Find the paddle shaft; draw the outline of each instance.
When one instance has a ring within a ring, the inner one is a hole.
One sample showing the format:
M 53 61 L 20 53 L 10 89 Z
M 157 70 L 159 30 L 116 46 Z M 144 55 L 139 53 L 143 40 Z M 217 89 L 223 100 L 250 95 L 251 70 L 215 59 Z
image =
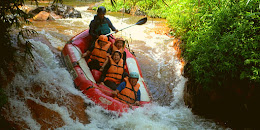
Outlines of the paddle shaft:
M 126 27 L 119 30 L 117 31 L 122 31 L 123 30 L 131 27 L 135 25 L 141 25 L 146 23 L 147 21 L 147 17 L 140 19 L 138 22 L 132 25 Z M 112 34 L 116 33 L 116 31 L 114 31 L 108 34 L 105 35 L 108 36 Z
M 124 28 L 118 30 L 118 31 L 122 31 L 123 30 L 131 27 L 137 24 L 133 24 L 133 25 L 128 26 Z M 108 36 L 112 34 L 116 33 L 116 31 L 113 31 L 108 34 L 105 35 Z
M 132 25 L 126 27 L 118 30 L 118 31 L 122 31 L 123 30 L 131 27 L 135 25 L 141 25 L 146 23 L 147 21 L 147 17 L 140 19 L 138 22 Z M 66 43 L 71 43 L 75 41 L 76 39 L 77 41 L 77 38 L 73 40 L 70 40 Z M 108 34 L 105 35 L 108 36 L 117 32 L 113 31 Z M 83 37 L 84 39 L 86 36 Z M 82 37 L 81 37 L 81 38 L 82 38 Z

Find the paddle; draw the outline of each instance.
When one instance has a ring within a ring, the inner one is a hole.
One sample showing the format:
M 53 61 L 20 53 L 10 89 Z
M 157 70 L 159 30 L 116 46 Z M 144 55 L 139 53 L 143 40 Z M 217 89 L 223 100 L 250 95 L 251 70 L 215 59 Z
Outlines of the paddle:
M 126 27 L 119 30 L 117 31 L 122 31 L 123 30 L 131 27 L 135 25 L 141 25 L 146 23 L 147 21 L 147 17 L 140 19 L 138 22 L 132 25 Z M 113 31 L 108 34 L 105 35 L 108 36 L 117 32 Z
M 123 30 L 131 27 L 135 25 L 141 25 L 146 23 L 147 21 L 147 17 L 140 19 L 138 22 L 132 25 L 126 27 L 119 30 L 117 31 L 122 31 Z M 67 40 L 67 44 L 71 43 L 78 39 L 77 37 L 77 39 L 73 39 L 72 41 L 72 39 L 68 41 Z M 108 36 L 117 32 L 113 31 L 108 34 L 105 35 Z M 83 38 L 86 37 L 85 35 Z M 82 37 L 81 36 L 81 38 L 82 38 Z

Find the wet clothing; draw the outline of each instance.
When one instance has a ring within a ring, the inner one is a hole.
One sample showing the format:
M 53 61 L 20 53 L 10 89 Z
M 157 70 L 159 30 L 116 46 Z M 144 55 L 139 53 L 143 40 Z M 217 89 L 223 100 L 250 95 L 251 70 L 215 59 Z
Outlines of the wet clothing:
M 116 29 L 113 25 L 109 19 L 110 18 L 104 17 L 104 19 L 100 19 L 97 15 L 95 15 L 93 20 L 91 22 L 89 26 L 90 28 L 89 32 L 91 36 L 95 39 L 100 35 L 104 35 L 110 33 L 110 28 L 113 31 L 117 30 Z
M 99 70 L 101 68 L 100 63 L 99 61 L 95 59 L 94 61 L 93 59 L 89 61 L 88 64 L 88 65 L 90 69 L 94 69 Z M 91 53 L 94 49 L 95 47 L 95 44 L 92 44 L 90 48 L 88 49 Z M 112 50 L 111 52 L 111 48 L 108 48 L 108 50 L 106 52 L 110 54 L 111 54 Z
M 129 81 L 128 82 L 128 78 L 127 76 L 124 80 L 126 81 L 124 82 L 122 82 L 117 88 L 118 92 L 119 91 L 118 95 L 115 99 L 131 104 L 134 104 L 136 100 L 137 101 L 140 101 L 141 95 L 140 91 L 139 89 L 140 85 L 138 82 L 133 88 L 131 85 Z
M 97 71 L 99 67 L 100 68 L 102 66 L 106 59 L 107 55 L 108 52 L 107 52 L 110 47 L 111 43 L 110 42 L 105 45 L 101 48 L 98 43 L 98 39 L 95 44 L 95 46 L 93 50 L 92 49 L 90 57 L 88 61 L 88 66 L 89 64 L 90 69 L 97 69 Z
M 91 71 L 92 69 L 99 70 L 101 68 L 100 63 L 98 60 L 95 59 L 88 62 L 89 69 L 90 67 Z
M 95 46 L 95 44 L 93 44 L 87 49 L 91 52 L 94 50 Z M 112 52 L 112 49 L 110 48 L 108 48 L 107 53 L 109 53 L 111 56 Z
M 104 80 L 104 84 L 113 90 L 116 90 L 117 86 L 122 82 L 124 77 L 128 75 L 125 71 L 124 73 L 124 66 L 122 58 L 117 65 L 116 63 L 112 60 L 112 59 L 111 57 L 108 63 L 105 67 L 102 73 L 100 80 L 102 83 Z
M 124 70 L 123 60 L 121 58 L 120 61 L 117 63 L 115 63 L 113 59 L 110 56 L 109 58 L 110 63 L 110 67 L 107 71 L 105 81 L 108 80 L 115 82 L 117 84 L 121 83 L 122 78 Z
M 119 84 L 116 84 L 116 83 L 109 80 L 105 80 L 107 81 L 104 81 L 104 84 L 108 87 L 113 90 L 116 90 Z

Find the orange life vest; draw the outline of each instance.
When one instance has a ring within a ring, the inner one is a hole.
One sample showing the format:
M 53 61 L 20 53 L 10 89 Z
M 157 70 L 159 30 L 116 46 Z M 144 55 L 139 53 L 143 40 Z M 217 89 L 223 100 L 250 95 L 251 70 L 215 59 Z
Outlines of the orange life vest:
M 100 66 L 102 66 L 105 61 L 105 60 L 107 56 L 107 51 L 109 48 L 111 44 L 111 42 L 109 42 L 104 46 L 101 48 L 98 43 L 98 39 L 95 43 L 95 46 L 91 54 L 90 58 L 91 60 L 95 59 L 99 61 L 100 62 Z
M 137 92 L 139 89 L 140 85 L 138 82 L 133 88 L 131 85 L 128 79 L 128 77 L 124 78 L 124 79 L 126 83 L 126 84 L 125 88 L 122 91 L 118 93 L 118 95 L 116 99 L 118 99 L 123 102 L 131 104 L 134 104 L 137 99 Z
M 121 55 L 121 58 L 123 58 L 123 55 L 125 46 L 124 46 L 120 49 L 118 49 L 113 43 L 112 53 L 114 53 L 116 51 L 120 51 Z
M 121 80 L 124 70 L 122 57 L 118 63 L 117 65 L 111 57 L 109 57 L 111 65 L 107 72 L 106 77 L 104 80 L 105 81 L 107 80 L 115 82 L 117 84 L 118 84 L 122 81 Z

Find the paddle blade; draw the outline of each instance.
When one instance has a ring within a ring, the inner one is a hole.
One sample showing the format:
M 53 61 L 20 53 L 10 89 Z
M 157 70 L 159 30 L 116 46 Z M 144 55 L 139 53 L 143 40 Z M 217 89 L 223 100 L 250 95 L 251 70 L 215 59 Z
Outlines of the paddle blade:
M 141 19 L 135 24 L 137 25 L 141 25 L 146 23 L 147 21 L 147 17 Z

